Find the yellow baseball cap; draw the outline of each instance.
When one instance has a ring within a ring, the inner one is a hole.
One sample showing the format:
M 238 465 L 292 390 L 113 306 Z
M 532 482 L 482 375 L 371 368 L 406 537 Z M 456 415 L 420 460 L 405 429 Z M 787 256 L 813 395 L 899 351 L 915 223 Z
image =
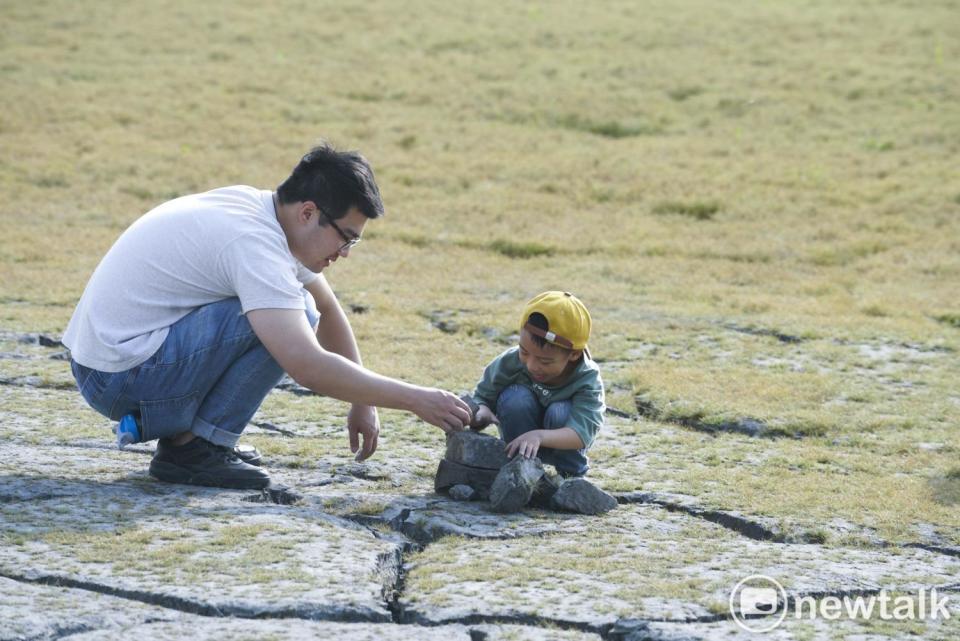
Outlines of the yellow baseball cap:
M 579 299 L 569 292 L 549 291 L 537 295 L 527 303 L 523 311 L 520 327 L 546 340 L 552 344 L 569 349 L 585 349 L 590 335 L 592 320 L 587 308 Z M 540 313 L 547 319 L 548 327 L 546 331 L 528 323 L 529 317 L 534 313 Z

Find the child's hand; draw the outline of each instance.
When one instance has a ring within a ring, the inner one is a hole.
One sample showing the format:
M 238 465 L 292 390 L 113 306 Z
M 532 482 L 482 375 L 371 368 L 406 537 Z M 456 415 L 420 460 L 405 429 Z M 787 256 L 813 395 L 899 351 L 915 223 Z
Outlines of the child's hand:
M 506 446 L 506 453 L 509 458 L 513 458 L 514 455 L 518 453 L 526 458 L 532 458 L 536 456 L 539 450 L 543 437 L 541 430 L 533 430 L 520 435 Z
M 480 405 L 477 411 L 476 411 L 470 424 L 470 429 L 481 430 L 491 424 L 499 425 L 499 421 L 495 414 L 486 405 Z

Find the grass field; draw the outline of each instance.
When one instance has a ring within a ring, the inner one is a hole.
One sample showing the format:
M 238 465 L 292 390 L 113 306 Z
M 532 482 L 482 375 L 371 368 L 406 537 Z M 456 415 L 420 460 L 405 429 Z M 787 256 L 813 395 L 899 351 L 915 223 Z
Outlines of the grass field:
M 61 333 L 97 261 L 123 229 L 148 209 L 173 196 L 240 182 L 270 189 L 282 180 L 305 150 L 321 138 L 364 152 L 376 169 L 388 215 L 370 226 L 367 241 L 327 273 L 351 315 L 368 366 L 383 373 L 456 390 L 471 388 L 483 366 L 507 344 L 523 302 L 545 288 L 578 292 L 595 316 L 593 354 L 603 362 L 609 404 L 639 418 L 630 437 L 614 443 L 600 436 L 593 455 L 598 478 L 614 489 L 666 489 L 699 497 L 708 503 L 797 522 L 810 531 L 835 517 L 878 530 L 891 541 L 913 541 L 918 528 L 931 523 L 946 542 L 960 545 L 960 445 L 956 433 L 960 417 L 960 173 L 960 23 L 958 2 L 635 2 L 472 5 L 440 2 L 73 2 L 12 0 L 0 8 L 6 28 L 0 36 L 0 331 Z M 768 437 L 709 431 L 746 418 L 767 426 Z M 38 364 L 3 359 L 0 370 L 26 374 Z M 412 430 L 390 412 L 384 429 Z M 657 466 L 633 466 L 634 454 L 650 455 Z

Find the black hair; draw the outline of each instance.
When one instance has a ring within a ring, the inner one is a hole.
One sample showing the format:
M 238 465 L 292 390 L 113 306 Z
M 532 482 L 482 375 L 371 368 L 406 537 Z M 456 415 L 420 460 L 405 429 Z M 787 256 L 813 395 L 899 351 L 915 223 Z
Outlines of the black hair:
M 549 331 L 549 321 L 545 316 L 538 312 L 533 312 L 528 318 L 526 322 L 543 331 Z M 529 332 L 531 338 L 537 346 L 542 348 L 548 345 L 560 349 L 564 349 L 564 348 L 549 342 L 544 338 L 531 332 Z
M 373 219 L 384 215 L 384 208 L 371 166 L 363 156 L 354 151 L 340 152 L 325 142 L 309 151 L 300 161 L 289 176 L 276 190 L 280 204 L 311 201 L 321 210 L 334 219 L 340 219 L 346 215 L 354 206 L 368 218 Z M 326 227 L 326 221 L 321 215 L 320 223 Z

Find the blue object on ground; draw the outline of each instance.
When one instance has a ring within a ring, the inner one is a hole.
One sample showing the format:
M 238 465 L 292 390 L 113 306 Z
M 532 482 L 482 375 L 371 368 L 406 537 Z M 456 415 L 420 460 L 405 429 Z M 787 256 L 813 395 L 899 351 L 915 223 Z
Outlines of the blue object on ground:
M 118 426 L 116 434 L 118 448 L 122 450 L 126 446 L 135 443 L 141 442 L 141 434 L 137 423 L 136 418 L 133 414 L 127 414 L 122 417 Z

